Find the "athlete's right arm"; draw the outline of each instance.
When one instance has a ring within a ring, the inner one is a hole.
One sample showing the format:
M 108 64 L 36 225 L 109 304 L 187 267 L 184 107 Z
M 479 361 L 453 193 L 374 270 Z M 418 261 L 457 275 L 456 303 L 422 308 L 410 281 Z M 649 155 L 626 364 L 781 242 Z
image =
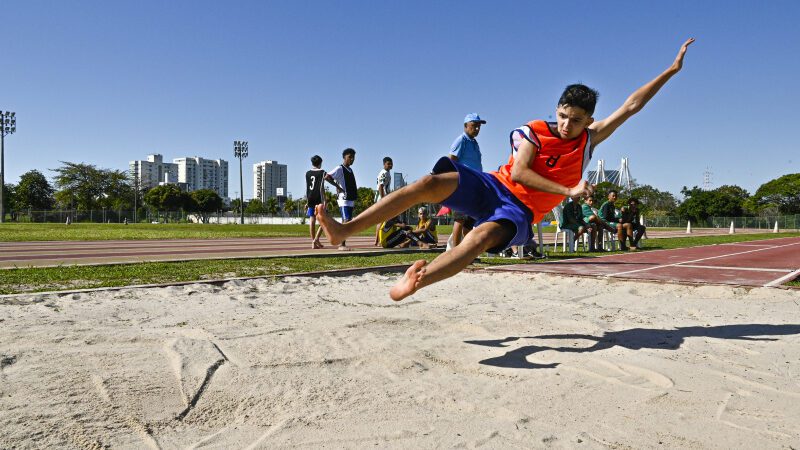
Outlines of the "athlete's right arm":
M 540 175 L 531 169 L 531 165 L 537 150 L 536 146 L 527 140 L 523 140 L 515 155 L 515 160 L 511 172 L 511 177 L 512 181 L 522 184 L 530 188 L 549 193 L 572 197 L 577 195 L 584 196 L 591 195 L 594 189 L 586 180 L 581 180 L 574 188 L 567 187 L 550 180 Z

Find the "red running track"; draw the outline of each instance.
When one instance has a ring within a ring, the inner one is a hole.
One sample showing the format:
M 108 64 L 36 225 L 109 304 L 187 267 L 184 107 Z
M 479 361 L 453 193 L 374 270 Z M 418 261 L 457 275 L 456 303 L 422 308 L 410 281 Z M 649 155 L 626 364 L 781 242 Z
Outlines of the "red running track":
M 637 280 L 668 281 L 681 283 L 716 284 L 743 286 L 778 286 L 800 276 L 800 238 L 793 237 L 677 249 L 634 252 L 590 258 L 581 258 L 532 264 L 495 267 L 488 270 L 520 272 L 552 273 L 568 275 L 596 276 Z
M 404 249 L 390 250 L 373 247 L 374 237 L 359 236 L 349 238 L 346 243 L 352 251 L 340 251 L 328 244 L 324 249 L 312 250 L 309 238 L 294 237 L 280 238 L 262 238 L 202 239 L 91 241 L 56 241 L 0 242 L 0 268 L 29 267 L 42 267 L 67 265 L 107 264 L 152 261 L 171 261 L 182 260 L 313 255 L 339 255 L 409 251 Z M 447 236 L 443 236 L 442 245 L 446 242 Z

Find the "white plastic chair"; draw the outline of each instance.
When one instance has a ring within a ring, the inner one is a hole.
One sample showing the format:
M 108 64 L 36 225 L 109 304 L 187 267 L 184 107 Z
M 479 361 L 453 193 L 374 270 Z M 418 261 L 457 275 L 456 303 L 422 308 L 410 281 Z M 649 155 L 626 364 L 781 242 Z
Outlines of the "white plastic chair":
M 616 234 L 606 230 L 603 230 L 601 240 L 602 238 L 602 248 L 612 251 L 617 251 L 617 243 Z
M 559 240 L 560 233 L 562 237 L 562 252 L 566 252 L 567 245 L 566 242 L 570 241 L 569 251 L 574 253 L 574 233 L 570 230 L 562 230 L 560 226 L 563 210 L 563 206 L 559 203 L 552 211 L 556 221 L 556 230 L 553 245 L 553 251 L 556 252 Z
M 567 250 L 571 253 L 576 251 L 576 245 L 574 232 L 570 230 L 561 228 L 560 226 L 563 209 L 563 205 L 558 205 L 553 209 L 553 213 L 556 219 L 557 225 L 553 250 L 557 249 L 559 234 L 561 234 L 562 242 L 562 252 L 566 252 Z M 584 233 L 580 242 L 584 251 L 588 248 L 588 236 Z

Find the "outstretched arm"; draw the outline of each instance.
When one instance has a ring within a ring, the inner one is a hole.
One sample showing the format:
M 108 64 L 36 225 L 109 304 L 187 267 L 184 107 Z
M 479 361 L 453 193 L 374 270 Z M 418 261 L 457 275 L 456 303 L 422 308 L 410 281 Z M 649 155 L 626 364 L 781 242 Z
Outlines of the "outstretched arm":
M 592 123 L 589 127 L 590 132 L 592 132 L 592 141 L 595 146 L 606 139 L 621 125 L 629 118 L 641 110 L 644 106 L 666 83 L 670 78 L 681 70 L 685 54 L 689 45 L 696 40 L 690 37 L 682 46 L 672 65 L 666 70 L 654 79 L 638 89 L 628 97 L 624 104 L 608 117 L 602 120 Z

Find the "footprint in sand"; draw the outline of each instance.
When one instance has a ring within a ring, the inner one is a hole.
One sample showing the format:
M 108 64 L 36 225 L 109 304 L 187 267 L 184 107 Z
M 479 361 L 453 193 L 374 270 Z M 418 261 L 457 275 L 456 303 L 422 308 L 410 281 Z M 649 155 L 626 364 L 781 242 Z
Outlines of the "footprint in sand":
M 593 358 L 585 360 L 580 366 L 567 365 L 563 366 L 564 369 L 573 371 L 611 383 L 629 386 L 637 389 L 650 390 L 661 390 L 668 389 L 674 386 L 673 380 L 666 376 L 658 372 L 639 366 L 624 364 L 618 364 L 598 359 Z

